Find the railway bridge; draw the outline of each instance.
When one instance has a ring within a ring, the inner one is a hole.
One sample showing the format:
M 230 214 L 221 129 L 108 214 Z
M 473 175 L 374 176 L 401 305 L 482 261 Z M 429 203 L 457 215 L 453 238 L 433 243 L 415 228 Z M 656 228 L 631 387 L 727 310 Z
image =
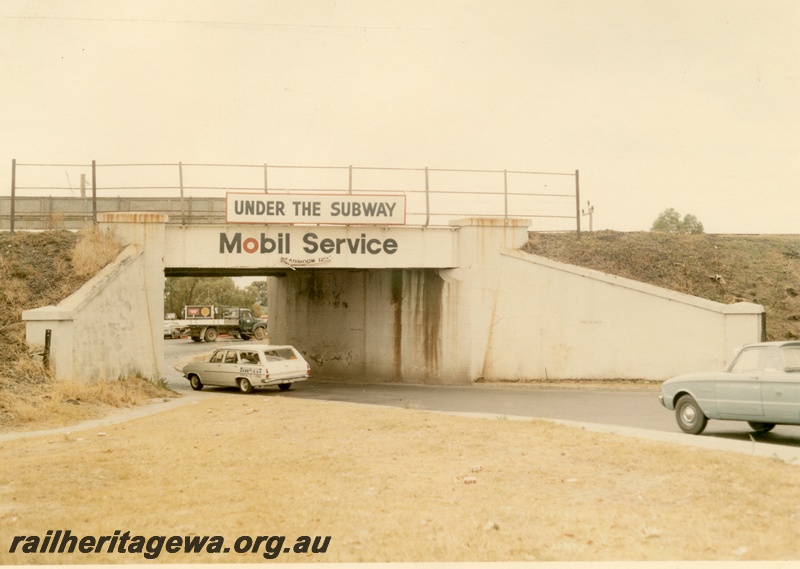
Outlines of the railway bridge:
M 270 341 L 295 345 L 307 358 L 316 377 L 353 381 L 461 384 L 485 380 L 645 378 L 661 379 L 696 369 L 720 369 L 739 345 L 762 339 L 764 307 L 748 303 L 726 305 L 523 253 L 520 249 L 528 240 L 529 220 L 510 218 L 461 218 L 439 227 L 395 225 L 399 205 L 386 200 L 372 205 L 345 198 L 296 207 L 265 195 L 257 204 L 231 204 L 226 224 L 169 225 L 167 215 L 158 213 L 112 212 L 98 214 L 99 225 L 116 235 L 125 248 L 116 260 L 60 305 L 25 311 L 28 344 L 37 345 L 51 337 L 51 357 L 57 376 L 88 379 L 138 373 L 154 379 L 163 375 L 164 276 L 215 275 L 262 275 L 268 278 Z M 332 212 L 364 215 L 369 210 L 372 216 L 368 223 L 333 224 Z

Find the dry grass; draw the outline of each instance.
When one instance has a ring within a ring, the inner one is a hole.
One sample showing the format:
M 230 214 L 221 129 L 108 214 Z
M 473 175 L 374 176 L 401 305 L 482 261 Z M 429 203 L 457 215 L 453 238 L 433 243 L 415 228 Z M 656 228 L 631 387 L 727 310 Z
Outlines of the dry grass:
M 448 416 L 431 412 L 306 401 L 267 395 L 215 397 L 168 412 L 105 428 L 0 444 L 0 536 L 0 564 L 66 564 L 144 562 L 140 554 L 9 554 L 11 535 L 44 535 L 47 530 L 66 529 L 77 535 L 110 535 L 115 529 L 135 535 L 221 535 L 229 547 L 238 536 L 287 535 L 287 543 L 302 535 L 332 536 L 325 555 L 282 554 L 277 561 L 376 562 L 459 561 L 741 560 L 798 559 L 800 551 L 795 529 L 800 513 L 800 468 L 779 461 L 599 434 L 537 421 L 511 421 Z M 159 562 L 264 562 L 262 554 L 161 554 Z
M 76 244 L 72 252 L 72 264 L 75 275 L 83 279 L 93 275 L 110 262 L 119 254 L 121 247 L 113 235 L 109 231 L 104 232 L 95 225 L 86 225 L 80 232 L 80 239 Z
M 154 397 L 173 395 L 140 378 L 132 377 L 119 381 L 115 378 L 88 384 L 54 381 L 38 359 L 29 354 L 21 315 L 24 310 L 57 303 L 79 288 L 85 281 L 116 257 L 121 248 L 112 235 L 103 232 L 94 226 L 87 226 L 78 234 L 65 231 L 30 233 L 0 234 L 0 342 L 4 356 L 0 362 L 0 430 L 61 425 L 99 416 L 109 407 L 126 407 L 143 403 Z
M 533 234 L 523 250 L 558 261 L 585 267 L 724 303 L 744 301 L 762 304 L 767 312 L 767 333 L 769 340 L 800 339 L 800 236 L 794 235 L 673 235 L 649 232 L 622 233 L 610 231 L 602 231 L 584 235 L 580 241 L 567 234 Z
M 154 384 L 149 380 L 134 376 L 112 380 L 98 380 L 91 383 L 53 380 L 34 364 L 20 364 L 19 367 L 32 366 L 28 373 L 17 377 L 38 378 L 34 381 L 17 382 L 0 390 L 0 432 L 12 430 L 34 430 L 68 425 L 103 416 L 111 409 L 127 408 L 146 404 L 157 398 L 176 397 L 176 393 Z

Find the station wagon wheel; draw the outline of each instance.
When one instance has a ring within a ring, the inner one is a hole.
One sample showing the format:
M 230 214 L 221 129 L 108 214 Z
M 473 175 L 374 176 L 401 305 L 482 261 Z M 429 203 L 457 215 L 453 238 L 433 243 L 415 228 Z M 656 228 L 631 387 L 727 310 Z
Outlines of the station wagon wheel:
M 292 386 L 292 384 L 291 383 L 287 383 L 285 384 L 279 384 L 278 386 L 281 391 L 285 391 L 289 390 Z
M 245 378 L 241 378 L 238 382 L 239 388 L 241 392 L 247 394 L 252 393 L 253 389 L 252 385 L 249 380 Z
M 189 378 L 192 389 L 197 391 L 202 390 L 204 386 L 200 379 L 197 375 L 192 374 Z
M 260 341 L 264 339 L 266 335 L 265 330 L 263 326 L 259 326 L 253 330 L 253 336 L 254 336 L 256 340 Z
M 775 427 L 775 423 L 755 422 L 748 422 L 748 424 L 754 432 L 759 433 L 766 433 L 770 431 Z
M 701 434 L 707 425 L 707 418 L 693 397 L 689 395 L 684 395 L 679 398 L 675 408 L 676 421 L 681 430 L 689 434 Z

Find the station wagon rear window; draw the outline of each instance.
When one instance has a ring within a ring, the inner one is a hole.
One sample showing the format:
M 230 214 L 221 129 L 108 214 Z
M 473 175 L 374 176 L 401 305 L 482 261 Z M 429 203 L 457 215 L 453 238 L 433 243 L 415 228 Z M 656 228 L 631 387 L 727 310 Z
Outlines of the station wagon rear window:
M 297 359 L 295 353 L 291 349 L 285 348 L 283 349 L 277 349 L 265 350 L 265 354 L 267 361 L 276 361 Z

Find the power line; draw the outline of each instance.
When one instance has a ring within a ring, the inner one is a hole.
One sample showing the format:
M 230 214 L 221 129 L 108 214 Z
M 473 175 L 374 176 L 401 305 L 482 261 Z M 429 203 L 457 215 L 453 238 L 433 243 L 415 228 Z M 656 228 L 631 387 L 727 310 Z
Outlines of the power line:
M 435 28 L 423 27 L 375 26 L 369 25 L 358 26 L 352 25 L 308 24 L 294 24 L 251 22 L 241 22 L 202 20 L 178 20 L 135 18 L 100 18 L 56 16 L 0 16 L 0 19 L 11 20 L 34 20 L 57 21 L 102 22 L 129 23 L 185 24 L 192 25 L 229 26 L 250 27 L 300 28 L 360 30 L 370 29 L 377 30 L 432 30 Z

